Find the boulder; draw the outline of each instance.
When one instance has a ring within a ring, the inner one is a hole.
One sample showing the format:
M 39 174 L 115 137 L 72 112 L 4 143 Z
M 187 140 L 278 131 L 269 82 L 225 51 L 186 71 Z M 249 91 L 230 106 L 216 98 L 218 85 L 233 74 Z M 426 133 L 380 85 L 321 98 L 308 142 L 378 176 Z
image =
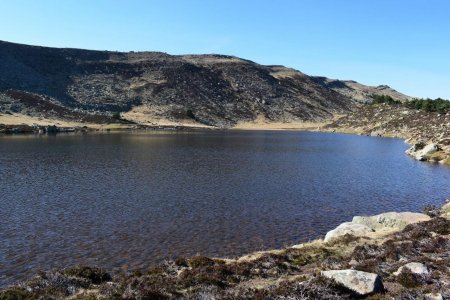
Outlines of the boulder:
M 433 143 L 426 145 L 422 148 L 421 149 L 422 143 L 418 143 L 413 146 L 406 151 L 406 153 L 412 156 L 416 159 L 422 161 L 427 160 L 427 156 L 436 151 L 440 149 L 439 148 L 438 145 Z
M 405 268 L 410 270 L 412 272 L 410 273 L 421 275 L 428 275 L 429 273 L 428 269 L 424 264 L 415 262 L 411 262 L 401 267 L 395 272 L 393 274 L 397 276 L 402 272 Z
M 381 137 L 382 135 L 380 132 L 376 131 L 372 131 L 370 134 L 371 137 Z
M 377 292 L 383 291 L 384 289 L 381 278 L 377 274 L 347 269 L 348 270 L 337 270 L 323 271 L 322 275 L 328 278 L 334 279 L 338 283 L 362 296 Z
M 414 144 L 412 144 L 414 145 L 405 151 L 408 154 L 412 154 L 410 153 L 416 152 L 423 149 L 426 145 L 426 143 L 422 142 L 418 142 Z M 410 138 L 409 141 L 410 141 L 414 140 Z
M 336 228 L 328 232 L 325 237 L 325 242 L 345 235 L 348 234 L 358 237 L 366 236 L 370 233 L 374 231 L 373 229 L 365 225 L 361 224 L 357 224 L 350 222 L 346 222 L 341 224 Z
M 450 219 L 450 200 L 447 199 L 446 202 L 447 200 L 446 204 L 443 205 L 440 211 L 441 211 L 441 217 L 445 218 Z
M 431 220 L 427 214 L 408 212 L 389 212 L 373 216 L 355 216 L 351 222 L 354 223 L 368 226 L 375 231 L 378 231 L 382 229 L 388 229 L 401 230 L 409 224 L 414 223 Z
M 402 230 L 409 224 L 431 220 L 430 216 L 422 213 L 404 212 L 389 212 L 373 216 L 355 216 L 351 222 L 346 222 L 341 224 L 337 227 L 327 233 L 324 239 L 325 242 L 348 234 L 358 237 L 373 237 L 372 233 L 377 232 L 381 234 L 384 234 Z
M 429 293 L 424 295 L 425 299 L 430 300 L 444 300 L 443 296 L 441 295 L 443 294 L 437 293 Z

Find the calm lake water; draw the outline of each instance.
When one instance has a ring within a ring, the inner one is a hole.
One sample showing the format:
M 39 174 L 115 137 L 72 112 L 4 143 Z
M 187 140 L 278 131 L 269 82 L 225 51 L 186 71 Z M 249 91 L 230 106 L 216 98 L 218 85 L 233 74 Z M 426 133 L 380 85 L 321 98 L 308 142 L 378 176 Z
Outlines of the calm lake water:
M 152 132 L 43 136 L 0 136 L 0 286 L 28 277 L 37 271 L 79 264 L 97 265 L 110 270 L 143 268 L 170 258 L 199 254 L 213 256 L 236 256 L 256 250 L 284 247 L 324 236 L 328 230 L 356 215 L 373 214 L 388 211 L 419 211 L 427 203 L 440 204 L 450 196 L 450 168 L 414 161 L 403 153 L 407 146 L 402 140 L 326 133 L 267 131 L 211 131 L 207 132 Z

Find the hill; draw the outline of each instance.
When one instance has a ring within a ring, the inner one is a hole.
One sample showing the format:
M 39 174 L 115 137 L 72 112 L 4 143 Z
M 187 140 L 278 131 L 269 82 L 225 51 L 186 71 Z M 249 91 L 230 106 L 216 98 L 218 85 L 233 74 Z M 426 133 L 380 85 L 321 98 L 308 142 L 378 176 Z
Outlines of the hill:
M 330 119 L 334 116 L 353 110 L 361 100 L 359 96 L 366 87 L 362 85 L 347 85 L 346 89 L 337 88 L 327 80 L 309 76 L 299 71 L 282 66 L 266 66 L 232 56 L 216 55 L 171 55 L 159 52 L 116 52 L 31 46 L 0 41 L 0 123 L 18 122 L 27 123 L 42 121 L 62 120 L 72 124 L 122 122 L 110 116 L 119 113 L 128 121 L 144 125 L 169 124 L 178 122 L 202 126 L 231 127 L 241 122 L 247 122 L 262 118 L 268 122 L 317 122 Z

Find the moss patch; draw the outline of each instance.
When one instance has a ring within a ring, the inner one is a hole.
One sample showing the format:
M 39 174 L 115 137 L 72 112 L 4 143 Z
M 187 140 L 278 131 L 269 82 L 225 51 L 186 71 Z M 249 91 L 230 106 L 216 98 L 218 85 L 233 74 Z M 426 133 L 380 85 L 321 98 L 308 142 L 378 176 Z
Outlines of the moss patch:
M 77 277 L 86 279 L 90 280 L 93 284 L 100 284 L 100 283 L 109 281 L 112 279 L 110 275 L 102 270 L 98 268 L 85 266 L 76 266 L 76 267 L 65 269 L 63 273 L 64 275 Z
M 38 299 L 33 294 L 20 287 L 13 287 L 0 292 L 0 300 L 13 300 Z
M 293 255 L 293 259 L 292 262 L 293 264 L 298 266 L 302 266 L 319 261 L 323 260 L 333 255 L 334 253 L 328 249 L 323 247 L 313 247 L 305 249 L 304 250 Z

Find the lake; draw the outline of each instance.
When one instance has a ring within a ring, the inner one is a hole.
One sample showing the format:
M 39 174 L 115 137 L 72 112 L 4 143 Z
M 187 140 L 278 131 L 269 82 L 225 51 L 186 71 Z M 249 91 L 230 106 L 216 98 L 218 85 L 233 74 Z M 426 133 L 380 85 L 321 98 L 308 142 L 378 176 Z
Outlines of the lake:
M 404 154 L 408 146 L 401 140 L 340 134 L 285 131 L 213 131 L 173 132 L 144 131 L 120 133 L 0 136 L 0 286 L 29 277 L 37 271 L 80 264 L 97 265 L 110 271 L 139 269 L 179 256 L 201 255 L 231 257 L 258 250 L 284 247 L 324 236 L 327 231 L 357 215 L 369 215 L 389 211 L 420 211 L 425 204 L 442 204 L 450 195 L 450 168 L 416 161 Z

